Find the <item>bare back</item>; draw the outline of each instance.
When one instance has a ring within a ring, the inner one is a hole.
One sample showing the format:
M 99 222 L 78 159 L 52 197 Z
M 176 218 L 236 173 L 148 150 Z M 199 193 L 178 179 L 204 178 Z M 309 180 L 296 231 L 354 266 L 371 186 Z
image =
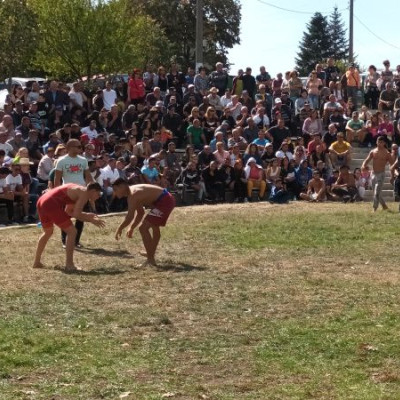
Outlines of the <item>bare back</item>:
M 158 186 L 147 184 L 136 185 L 130 186 L 129 191 L 130 189 L 130 194 L 128 197 L 128 204 L 129 208 L 133 207 L 135 209 L 139 207 L 151 207 L 157 200 L 162 194 L 164 189 Z

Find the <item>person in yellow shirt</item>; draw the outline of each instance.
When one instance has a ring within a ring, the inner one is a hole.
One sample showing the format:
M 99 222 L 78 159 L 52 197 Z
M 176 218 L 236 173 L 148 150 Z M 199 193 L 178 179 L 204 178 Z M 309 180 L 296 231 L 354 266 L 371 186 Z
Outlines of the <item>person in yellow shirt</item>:
M 329 148 L 329 155 L 333 168 L 338 167 L 345 165 L 349 166 L 351 159 L 351 151 L 352 149 L 351 144 L 344 140 L 344 133 L 340 132 L 337 135 L 337 141 L 333 142 Z
M 355 67 L 354 63 L 353 63 L 351 64 L 350 64 L 348 69 L 346 72 L 346 87 L 348 99 L 352 98 L 351 99 L 354 106 L 354 110 L 357 110 L 358 105 L 357 104 L 357 92 L 361 87 L 361 80 L 359 72 Z

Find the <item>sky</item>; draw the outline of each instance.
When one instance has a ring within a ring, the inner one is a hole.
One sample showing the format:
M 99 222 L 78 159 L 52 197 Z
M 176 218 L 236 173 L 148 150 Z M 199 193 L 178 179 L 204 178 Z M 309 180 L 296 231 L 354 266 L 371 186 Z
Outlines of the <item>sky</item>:
M 324 15 L 329 15 L 336 4 L 348 31 L 349 13 L 348 8 L 349 0 L 336 0 L 336 2 L 325 0 L 312 1 L 308 0 L 241 0 L 242 8 L 241 35 L 241 43 L 230 50 L 228 57 L 231 65 L 230 73 L 235 74 L 239 68 L 252 67 L 254 75 L 258 73 L 260 65 L 264 65 L 269 73 L 274 76 L 279 72 L 284 72 L 295 67 L 295 58 L 307 24 L 315 12 L 320 12 Z M 400 62 L 400 41 L 396 40 L 400 35 L 400 26 L 398 22 L 399 0 L 386 0 L 381 4 L 375 0 L 354 0 L 354 52 L 360 66 L 366 68 L 373 63 L 380 70 L 384 59 L 390 59 L 392 69 Z M 273 6 L 289 9 L 296 12 L 284 11 Z

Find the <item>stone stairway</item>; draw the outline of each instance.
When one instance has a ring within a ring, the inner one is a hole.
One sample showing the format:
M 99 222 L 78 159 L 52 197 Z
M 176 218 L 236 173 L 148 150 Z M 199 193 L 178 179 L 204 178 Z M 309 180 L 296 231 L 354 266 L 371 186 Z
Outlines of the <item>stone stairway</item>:
M 371 150 L 370 148 L 366 148 L 358 147 L 358 143 L 353 143 L 352 160 L 350 164 L 351 172 L 356 168 L 360 168 L 363 162 L 368 155 Z M 383 197 L 386 202 L 390 202 L 394 201 L 393 185 L 390 184 L 390 177 L 391 175 L 389 169 L 389 165 L 386 168 L 386 175 L 382 193 Z M 372 201 L 373 197 L 373 192 L 371 189 L 367 189 L 364 198 L 365 201 Z M 372 162 L 369 163 L 370 169 L 372 169 Z

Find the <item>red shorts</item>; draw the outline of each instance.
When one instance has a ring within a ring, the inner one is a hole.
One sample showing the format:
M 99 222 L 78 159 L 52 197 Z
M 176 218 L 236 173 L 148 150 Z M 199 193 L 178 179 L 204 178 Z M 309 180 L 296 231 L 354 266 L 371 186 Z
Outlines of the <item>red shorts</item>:
M 37 205 L 37 209 L 42 226 L 44 229 L 53 227 L 55 225 L 62 229 L 68 228 L 72 223 L 70 216 L 65 212 L 65 205 L 61 202 L 56 199 L 49 197 L 44 196 L 38 199 Z
M 169 193 L 168 191 L 164 191 L 163 193 L 153 205 L 152 209 L 150 211 L 146 216 L 145 220 L 152 225 L 159 226 L 165 226 L 169 216 L 174 208 L 176 204 L 174 196 Z

